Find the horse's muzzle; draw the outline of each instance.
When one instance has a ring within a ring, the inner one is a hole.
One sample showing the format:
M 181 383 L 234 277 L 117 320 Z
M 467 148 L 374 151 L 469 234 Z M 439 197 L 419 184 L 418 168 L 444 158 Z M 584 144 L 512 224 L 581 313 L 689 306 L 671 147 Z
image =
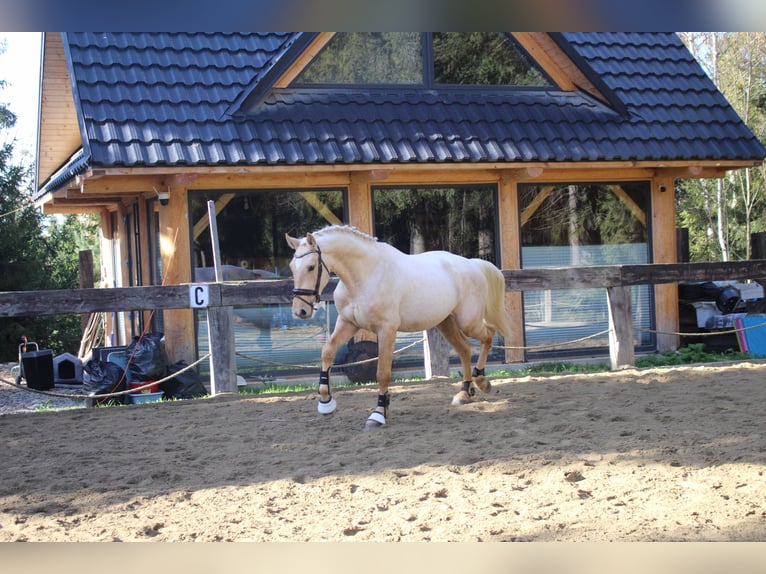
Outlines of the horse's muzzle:
M 314 305 L 306 299 L 296 296 L 293 301 L 292 308 L 293 316 L 298 319 L 307 320 L 312 319 L 315 309 Z

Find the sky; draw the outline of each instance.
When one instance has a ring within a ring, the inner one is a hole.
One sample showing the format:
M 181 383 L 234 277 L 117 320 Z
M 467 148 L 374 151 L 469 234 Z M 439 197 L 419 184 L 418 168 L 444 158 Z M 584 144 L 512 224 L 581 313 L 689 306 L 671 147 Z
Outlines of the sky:
M 0 101 L 6 104 L 17 117 L 17 123 L 11 134 L 16 140 L 16 151 L 21 154 L 29 153 L 34 158 L 36 141 L 38 106 L 41 33 L 37 32 L 0 32 L 0 44 L 5 40 L 6 51 L 0 55 L 0 80 L 6 81 L 5 87 L 0 90 Z

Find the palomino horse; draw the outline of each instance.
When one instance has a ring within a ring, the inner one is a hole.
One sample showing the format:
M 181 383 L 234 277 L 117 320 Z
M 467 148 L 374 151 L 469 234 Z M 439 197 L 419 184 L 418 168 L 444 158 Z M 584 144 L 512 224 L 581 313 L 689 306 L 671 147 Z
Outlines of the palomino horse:
M 296 318 L 311 319 L 332 271 L 340 278 L 333 296 L 339 317 L 332 334 L 322 348 L 318 408 L 319 413 L 327 415 L 334 413 L 337 405 L 331 394 L 329 372 L 339 346 L 347 341 L 361 328 L 377 334 L 379 352 L 377 374 L 379 390 L 377 406 L 367 420 L 364 429 L 369 430 L 386 424 L 392 364 L 397 331 L 414 332 L 436 327 L 460 356 L 464 381 L 461 390 L 453 397 L 452 405 L 459 405 L 470 401 L 474 391 L 472 384 L 487 393 L 492 386 L 485 376 L 484 369 L 496 328 L 508 339 L 510 332 L 510 322 L 504 306 L 505 281 L 502 273 L 491 263 L 478 259 L 469 259 L 444 251 L 435 251 L 408 255 L 349 226 L 329 226 L 299 239 L 286 235 L 287 242 L 296 251 L 290 265 L 294 280 L 293 314 Z M 471 349 L 468 337 L 479 339 L 481 346 L 475 370 L 471 371 Z

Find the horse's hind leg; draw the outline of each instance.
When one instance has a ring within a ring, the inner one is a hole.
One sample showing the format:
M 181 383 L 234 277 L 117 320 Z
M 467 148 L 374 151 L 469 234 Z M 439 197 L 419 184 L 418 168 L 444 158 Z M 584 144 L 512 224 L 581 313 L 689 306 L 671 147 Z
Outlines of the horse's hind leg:
M 475 367 L 472 373 L 472 381 L 482 392 L 487 393 L 491 391 L 491 382 L 485 377 L 485 368 L 488 356 L 491 349 L 494 334 L 494 330 L 485 326 L 484 332 L 480 338 L 481 347 L 478 359 Z
M 450 316 L 436 327 L 450 344 L 451 344 L 461 361 L 461 367 L 464 379 L 462 388 L 453 398 L 452 405 L 461 405 L 470 402 L 474 391 L 471 387 L 471 379 L 468 379 L 471 369 L 471 354 L 470 343 L 468 339 L 458 326 L 454 316 Z

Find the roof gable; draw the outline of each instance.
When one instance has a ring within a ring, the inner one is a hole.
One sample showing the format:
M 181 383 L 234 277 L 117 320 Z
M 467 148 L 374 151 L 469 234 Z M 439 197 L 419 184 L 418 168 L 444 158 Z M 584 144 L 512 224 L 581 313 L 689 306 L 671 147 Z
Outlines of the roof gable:
M 288 84 L 330 35 L 290 33 L 213 34 L 115 34 L 76 33 L 63 35 L 85 152 L 77 161 L 95 167 L 249 165 L 391 164 L 426 163 L 633 161 L 665 163 L 674 161 L 753 162 L 762 160 L 766 152 L 674 34 L 563 33 L 547 35 L 517 34 L 529 52 L 559 84 L 558 89 L 502 90 L 487 88 L 373 88 L 297 89 Z M 251 115 L 240 111 L 259 101 Z
M 78 122 L 78 118 L 63 45 L 60 34 L 47 33 L 44 37 L 41 72 L 42 80 L 38 141 L 36 172 L 39 181 L 41 174 L 49 175 L 64 164 L 84 143 Z

